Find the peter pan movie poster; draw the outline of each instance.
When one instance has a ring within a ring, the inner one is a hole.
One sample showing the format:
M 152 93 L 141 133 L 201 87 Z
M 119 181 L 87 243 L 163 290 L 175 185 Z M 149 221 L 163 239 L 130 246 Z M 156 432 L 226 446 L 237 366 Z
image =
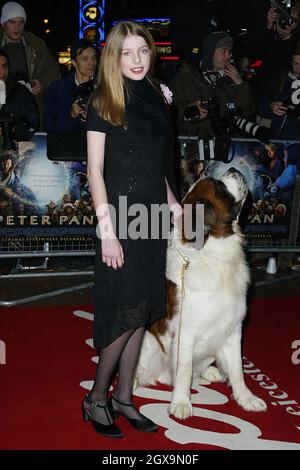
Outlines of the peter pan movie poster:
M 247 239 L 269 238 L 273 239 L 288 238 L 290 228 L 291 214 L 297 171 L 300 161 L 300 142 L 272 142 L 267 145 L 255 140 L 234 139 L 231 151 L 232 161 L 228 163 L 212 160 L 200 160 L 199 140 L 190 140 L 180 139 L 182 186 L 182 197 L 186 194 L 190 186 L 199 178 L 209 176 L 220 178 L 229 168 L 233 167 L 240 171 L 246 179 L 249 189 L 249 193 L 246 203 L 246 219 L 243 225 L 243 231 Z
M 87 180 L 87 168 L 85 162 L 72 162 L 52 161 L 47 158 L 46 134 L 36 134 L 31 142 L 20 142 L 18 152 L 2 152 L 0 159 L 0 236 L 11 240 L 23 238 L 38 240 L 46 240 L 52 237 L 73 237 L 85 239 L 94 236 L 97 222 Z M 266 145 L 254 140 L 234 139 L 234 155 L 230 164 L 214 160 L 200 161 L 199 139 L 180 139 L 181 174 L 182 178 L 182 198 L 196 180 L 207 176 L 220 177 L 231 167 L 238 169 L 245 177 L 249 188 L 249 194 L 246 206 L 246 222 L 242 226 L 247 239 L 268 238 L 275 239 L 288 237 L 296 177 L 300 159 L 300 142 L 276 142 Z
M 18 151 L 2 151 L 0 158 L 0 235 L 8 237 L 41 237 L 42 239 L 54 236 L 78 236 L 95 235 L 96 218 L 88 185 L 86 164 L 82 162 L 72 162 L 52 161 L 47 158 L 46 136 L 37 134 L 32 141 L 19 143 Z

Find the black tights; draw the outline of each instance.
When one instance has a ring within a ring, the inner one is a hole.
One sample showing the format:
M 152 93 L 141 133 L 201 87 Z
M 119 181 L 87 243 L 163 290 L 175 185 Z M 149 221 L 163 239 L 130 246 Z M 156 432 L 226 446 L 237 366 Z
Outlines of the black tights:
M 117 385 L 114 394 L 118 400 L 124 403 L 131 403 L 132 392 L 134 376 L 141 345 L 145 330 L 144 326 L 137 329 L 131 330 L 124 333 L 108 346 L 100 350 L 98 364 L 93 388 L 89 395 L 91 399 L 101 405 L 106 405 L 108 392 L 114 370 L 118 367 Z M 106 415 L 103 409 L 99 408 L 93 408 L 94 419 L 104 424 L 108 424 Z M 141 416 L 137 410 L 133 407 L 123 407 L 129 418 L 137 419 Z M 123 406 L 113 402 L 115 408 L 119 410 Z

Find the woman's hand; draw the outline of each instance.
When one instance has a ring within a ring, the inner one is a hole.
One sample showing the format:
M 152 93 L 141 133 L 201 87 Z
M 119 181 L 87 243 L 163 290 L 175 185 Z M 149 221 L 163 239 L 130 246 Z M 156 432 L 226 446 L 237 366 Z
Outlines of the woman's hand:
M 102 260 L 108 267 L 112 267 L 113 269 L 117 269 L 122 267 L 124 263 L 124 256 L 122 246 L 117 238 L 113 239 L 107 239 L 101 239 L 102 255 Z

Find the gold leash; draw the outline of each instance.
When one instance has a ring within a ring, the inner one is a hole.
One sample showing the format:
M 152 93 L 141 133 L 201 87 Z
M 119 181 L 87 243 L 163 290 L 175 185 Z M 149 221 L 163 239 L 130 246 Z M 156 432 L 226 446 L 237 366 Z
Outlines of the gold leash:
M 185 296 L 185 289 L 184 282 L 185 274 L 188 268 L 190 263 L 190 259 L 182 254 L 178 248 L 177 251 L 180 256 L 181 256 L 182 260 L 181 275 L 180 274 L 181 283 L 181 287 L 179 295 L 180 303 L 180 310 L 179 325 L 178 340 L 177 349 L 176 370 L 176 376 L 178 371 L 179 359 L 180 337 L 181 337 L 182 317 L 183 304 L 183 300 Z

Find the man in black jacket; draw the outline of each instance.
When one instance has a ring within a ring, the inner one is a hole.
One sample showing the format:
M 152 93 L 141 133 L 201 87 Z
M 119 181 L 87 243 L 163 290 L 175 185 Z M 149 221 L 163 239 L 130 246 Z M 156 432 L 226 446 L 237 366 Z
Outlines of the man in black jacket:
M 25 29 L 26 21 L 26 13 L 23 7 L 16 2 L 6 2 L 1 9 L 0 46 L 7 54 L 9 58 L 12 73 L 17 77 L 22 77 L 30 83 L 32 93 L 35 99 L 38 108 L 40 121 L 39 124 L 41 131 L 43 128 L 42 118 L 43 108 L 43 94 L 45 89 L 55 80 L 59 79 L 61 76 L 58 63 L 42 39 Z
M 278 70 L 273 76 L 269 83 L 268 92 L 259 102 L 258 111 L 262 117 L 271 118 L 271 127 L 275 139 L 292 140 L 300 140 L 300 42 L 296 48 L 292 57 L 291 66 Z
M 13 116 L 13 124 L 19 132 L 23 132 L 23 135 L 20 134 L 18 140 L 28 140 L 38 128 L 39 120 L 37 107 L 33 95 L 23 84 L 19 83 L 9 70 L 9 61 L 6 52 L 0 49 L 0 122 L 4 122 Z
M 275 8 L 270 8 L 267 14 L 253 23 L 246 49 L 246 53 L 251 56 L 255 56 L 262 59 L 262 65 L 258 71 L 257 77 L 253 80 L 253 84 L 257 92 L 258 99 L 264 98 L 268 90 L 269 83 L 273 81 L 274 74 L 284 68 L 289 67 L 291 62 L 293 53 L 297 44 L 300 40 L 300 0 L 293 0 L 291 11 L 292 24 L 283 25 L 280 16 Z

